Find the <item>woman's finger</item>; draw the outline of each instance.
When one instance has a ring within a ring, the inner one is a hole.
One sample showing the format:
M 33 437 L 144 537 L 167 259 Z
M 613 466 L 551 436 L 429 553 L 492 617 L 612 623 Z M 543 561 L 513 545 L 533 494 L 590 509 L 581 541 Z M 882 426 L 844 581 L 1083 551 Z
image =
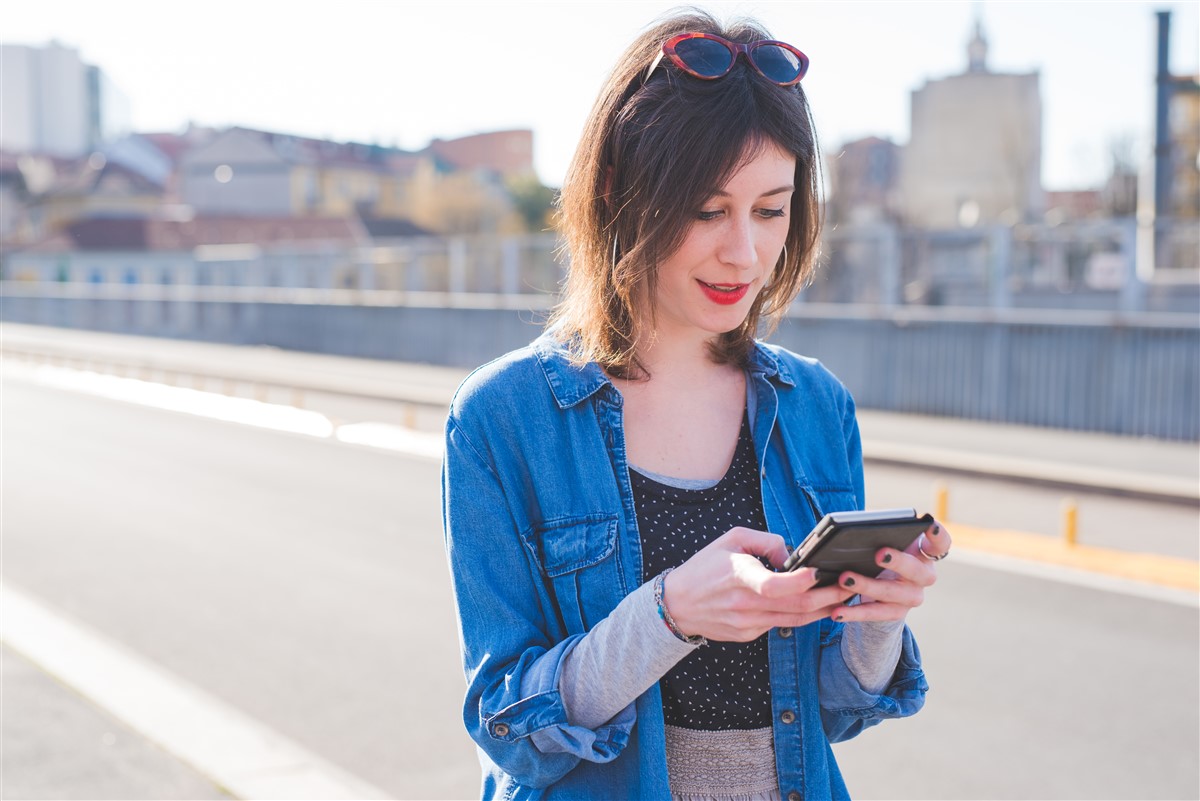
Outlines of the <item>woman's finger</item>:
M 895 604 L 878 602 L 867 604 L 860 604 L 853 606 L 842 606 L 834 609 L 831 614 L 832 619 L 839 622 L 883 621 L 896 620 L 903 620 L 911 608 Z
M 889 580 L 865 577 L 859 574 L 846 572 L 839 577 L 839 585 L 847 592 L 858 593 L 873 600 L 878 603 L 895 604 L 909 608 L 917 607 L 924 601 L 924 585 L 905 580 Z
M 745 553 L 757 556 L 765 557 L 776 567 L 781 567 L 788 557 L 789 553 L 786 542 L 782 536 L 775 534 L 742 527 L 734 527 L 727 532 L 718 540 L 724 540 L 726 544 Z
M 927 562 L 939 561 L 949 554 L 952 538 L 946 527 L 936 520 L 910 547 L 907 552 L 920 557 Z
M 932 586 L 937 580 L 937 571 L 932 562 L 917 555 L 888 548 L 882 548 L 876 554 L 876 562 L 885 570 L 878 576 L 879 580 L 908 581 L 921 586 Z

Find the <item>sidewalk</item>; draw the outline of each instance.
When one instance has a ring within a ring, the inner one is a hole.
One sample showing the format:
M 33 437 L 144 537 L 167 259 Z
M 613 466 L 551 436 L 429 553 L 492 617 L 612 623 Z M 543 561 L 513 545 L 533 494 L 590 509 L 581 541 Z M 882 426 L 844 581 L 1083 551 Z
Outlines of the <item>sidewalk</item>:
M 859 409 L 866 461 L 936 469 L 946 472 L 995 477 L 1054 487 L 1091 490 L 1200 507 L 1200 451 L 1197 444 L 1133 438 L 1113 435 Z M 252 383 L 353 398 L 444 408 L 468 370 L 454 368 L 285 351 L 262 346 L 241 346 L 150 338 L 5 323 L 0 324 L 0 342 L 5 358 L 38 355 L 58 364 L 119 366 L 130 376 L 144 375 L 151 381 L 165 374 Z

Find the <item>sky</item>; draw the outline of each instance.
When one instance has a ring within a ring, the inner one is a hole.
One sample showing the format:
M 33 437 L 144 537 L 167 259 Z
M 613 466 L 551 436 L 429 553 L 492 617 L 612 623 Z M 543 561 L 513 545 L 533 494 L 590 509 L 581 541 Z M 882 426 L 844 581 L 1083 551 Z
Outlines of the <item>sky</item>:
M 140 0 L 7 0 L 0 41 L 41 46 L 52 39 L 79 50 L 82 59 L 103 69 L 129 99 L 135 131 L 182 131 L 189 122 L 214 126 L 239 125 L 308 136 L 421 148 L 431 140 L 514 127 L 534 130 L 535 167 L 544 184 L 560 185 L 590 106 L 617 57 L 642 28 L 680 3 L 640 0 L 596 2 L 340 0 L 337 4 L 297 0 L 216 0 L 182 5 Z M 1176 74 L 1197 74 L 1200 45 L 1200 2 L 1025 2 L 1018 0 L 915 2 L 760 0 L 753 2 L 696 2 L 721 17 L 748 15 L 763 21 L 775 37 L 794 44 L 812 59 L 805 81 L 823 151 L 832 156 L 844 142 L 874 134 L 904 144 L 909 137 L 909 98 L 925 82 L 965 71 L 966 45 L 979 14 L 989 43 L 989 67 L 996 72 L 1039 72 L 1043 106 L 1043 182 L 1049 190 L 1098 186 L 1108 174 L 1113 142 L 1131 141 L 1137 156 L 1148 159 L 1152 145 L 1157 10 L 1172 10 L 1171 70 Z

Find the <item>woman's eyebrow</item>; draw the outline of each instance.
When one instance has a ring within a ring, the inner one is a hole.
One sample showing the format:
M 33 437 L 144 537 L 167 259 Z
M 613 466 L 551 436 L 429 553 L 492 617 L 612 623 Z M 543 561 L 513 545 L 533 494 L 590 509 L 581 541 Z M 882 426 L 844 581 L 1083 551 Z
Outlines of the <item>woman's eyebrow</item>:
M 789 184 L 789 185 L 779 187 L 762 193 L 759 197 L 761 198 L 794 191 L 794 186 Z M 718 190 L 712 194 L 715 197 L 729 197 L 729 193 L 723 190 Z

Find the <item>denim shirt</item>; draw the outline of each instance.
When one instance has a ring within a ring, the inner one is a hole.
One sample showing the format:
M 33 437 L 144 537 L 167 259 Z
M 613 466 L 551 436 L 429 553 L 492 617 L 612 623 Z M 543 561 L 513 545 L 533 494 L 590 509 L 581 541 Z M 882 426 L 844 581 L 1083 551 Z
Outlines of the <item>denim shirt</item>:
M 448 419 L 442 481 L 445 540 L 458 612 L 467 690 L 463 711 L 466 728 L 479 747 L 485 799 L 669 799 L 662 703 L 657 683 L 603 726 L 589 730 L 569 723 L 558 688 L 562 661 L 580 639 L 643 582 L 641 551 L 623 434 L 621 394 L 597 365 L 573 366 L 564 347 L 549 334 L 475 371 L 457 391 Z M 755 406 L 753 433 L 767 527 L 795 547 L 825 511 L 863 508 L 861 448 L 853 401 L 841 383 L 819 363 L 771 345 L 757 343 L 748 370 L 749 394 Z M 885 719 L 913 714 L 921 708 L 927 687 L 915 641 L 905 627 L 900 659 L 889 687 L 879 695 L 866 692 L 840 657 L 841 625 L 827 619 L 803 627 L 773 629 L 768 636 L 777 773 L 783 798 L 826 799 L 849 797 L 829 746 Z

